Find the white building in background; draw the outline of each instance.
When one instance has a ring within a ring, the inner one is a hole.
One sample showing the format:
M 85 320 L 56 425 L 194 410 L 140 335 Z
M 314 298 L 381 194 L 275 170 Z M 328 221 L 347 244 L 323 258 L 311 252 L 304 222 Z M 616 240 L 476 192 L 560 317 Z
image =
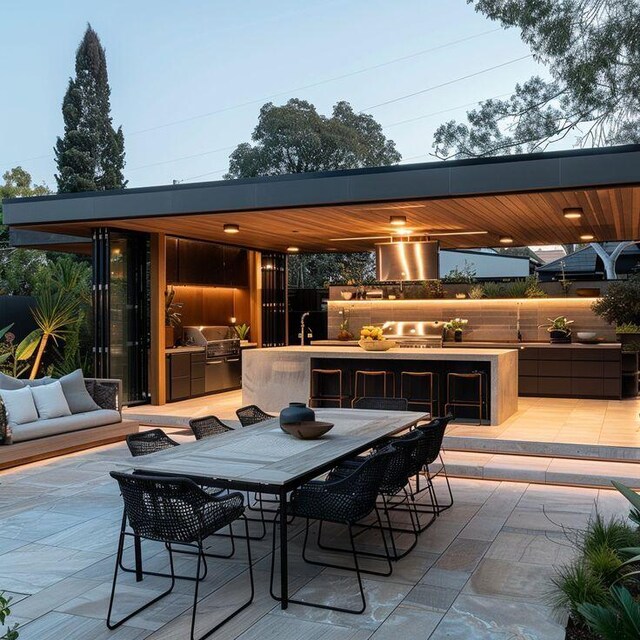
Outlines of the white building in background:
M 498 253 L 492 248 L 473 250 L 451 250 L 441 249 L 439 255 L 439 264 L 440 278 L 445 277 L 452 271 L 457 270 L 462 272 L 469 271 L 475 271 L 475 277 L 479 279 L 522 278 L 529 276 L 531 272 L 531 260 L 527 257 L 505 255 Z

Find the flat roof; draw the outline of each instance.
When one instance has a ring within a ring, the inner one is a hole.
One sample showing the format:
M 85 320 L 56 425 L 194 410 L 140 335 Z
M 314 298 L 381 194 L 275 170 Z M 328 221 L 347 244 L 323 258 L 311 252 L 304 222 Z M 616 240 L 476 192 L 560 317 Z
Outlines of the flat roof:
M 301 251 L 352 251 L 370 249 L 376 241 L 398 230 L 389 226 L 389 214 L 405 214 L 413 235 L 428 235 L 441 240 L 444 248 L 470 248 L 499 245 L 500 236 L 512 236 L 515 245 L 553 244 L 579 241 L 579 235 L 590 233 L 598 240 L 631 240 L 640 237 L 640 145 L 563 151 L 267 177 L 3 200 L 4 222 L 15 229 L 27 229 L 88 237 L 92 227 L 106 226 L 120 229 L 163 233 L 264 249 L 285 250 L 287 246 L 298 245 Z M 581 221 L 568 221 L 562 215 L 563 207 L 580 206 L 584 213 Z M 222 225 L 229 222 L 239 224 L 242 232 L 233 236 L 223 233 Z

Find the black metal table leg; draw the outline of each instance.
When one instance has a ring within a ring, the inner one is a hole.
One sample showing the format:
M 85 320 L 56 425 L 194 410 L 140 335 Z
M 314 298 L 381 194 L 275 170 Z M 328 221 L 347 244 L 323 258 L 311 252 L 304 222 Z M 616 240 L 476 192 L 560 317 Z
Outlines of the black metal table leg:
M 141 539 L 137 536 L 134 536 L 134 544 L 135 564 L 136 582 L 140 582 L 143 580 L 142 563 Z
M 288 519 L 287 510 L 287 490 L 281 490 L 279 495 L 280 501 L 280 562 L 281 596 L 281 609 L 287 609 L 289 597 L 288 590 L 288 538 L 287 523 Z

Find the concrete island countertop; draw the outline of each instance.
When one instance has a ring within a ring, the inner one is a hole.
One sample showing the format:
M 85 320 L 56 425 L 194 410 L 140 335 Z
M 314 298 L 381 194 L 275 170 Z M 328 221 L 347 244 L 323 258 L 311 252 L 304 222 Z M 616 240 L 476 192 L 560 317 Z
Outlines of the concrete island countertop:
M 311 368 L 313 359 L 323 359 L 361 362 L 365 361 L 378 362 L 382 360 L 428 363 L 438 361 L 447 365 L 455 362 L 464 363 L 487 363 L 489 368 L 490 424 L 497 425 L 503 422 L 517 410 L 518 400 L 518 349 L 496 348 L 460 348 L 456 349 L 440 348 L 419 349 L 413 348 L 396 348 L 386 352 L 372 351 L 347 346 L 342 348 L 336 346 L 302 346 L 276 347 L 250 350 L 243 354 L 243 377 L 242 384 L 243 404 L 256 404 L 267 411 L 276 412 L 292 401 L 307 402 L 309 397 Z
M 458 349 L 471 348 L 469 349 L 484 348 L 502 349 L 537 348 L 573 348 L 582 349 L 586 348 L 613 349 L 621 349 L 621 343 L 614 342 L 598 343 L 580 343 L 574 342 L 566 344 L 554 344 L 547 342 L 502 342 L 476 341 L 468 340 L 470 341 L 456 342 L 451 341 L 443 343 L 443 348 L 450 349 L 454 348 Z M 318 340 L 312 342 L 311 346 L 320 346 L 333 348 L 340 347 L 358 347 L 358 341 L 352 340 L 348 341 L 334 340 Z M 391 351 L 396 352 L 398 348 Z

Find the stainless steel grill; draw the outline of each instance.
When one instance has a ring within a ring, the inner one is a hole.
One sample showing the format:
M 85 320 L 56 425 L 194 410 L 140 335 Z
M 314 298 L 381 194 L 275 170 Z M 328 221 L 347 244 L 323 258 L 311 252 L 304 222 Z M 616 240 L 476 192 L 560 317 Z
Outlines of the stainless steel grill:
M 184 337 L 187 342 L 196 345 L 205 347 L 205 356 L 207 360 L 212 360 L 216 358 L 232 356 L 238 356 L 240 353 L 240 339 L 231 337 L 231 330 L 226 326 L 186 326 L 184 329 Z
M 445 323 L 441 321 L 388 321 L 383 324 L 383 333 L 386 338 L 394 340 L 402 347 L 419 348 L 442 348 L 444 328 Z

